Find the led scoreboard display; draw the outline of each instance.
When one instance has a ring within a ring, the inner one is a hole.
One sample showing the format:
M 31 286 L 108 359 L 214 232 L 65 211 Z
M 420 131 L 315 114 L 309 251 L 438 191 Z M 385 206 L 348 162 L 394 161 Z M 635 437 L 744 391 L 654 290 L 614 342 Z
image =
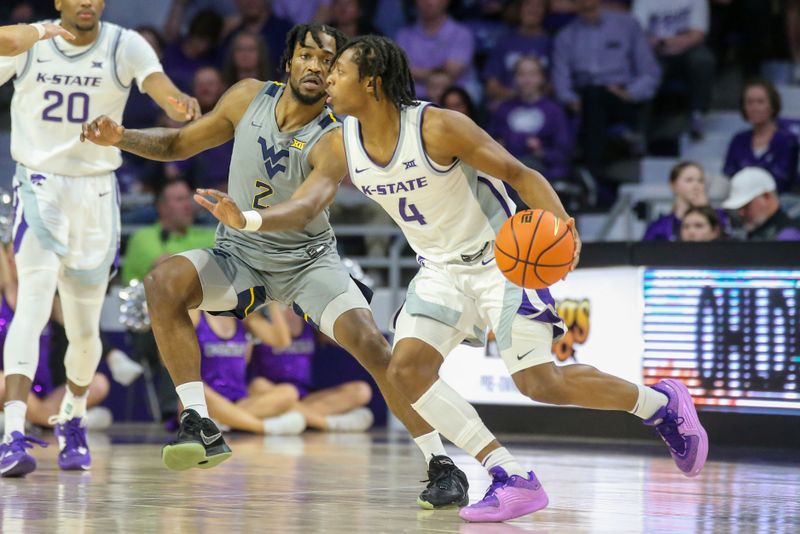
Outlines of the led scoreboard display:
M 664 377 L 680 377 L 692 389 L 696 403 L 712 407 L 733 407 L 748 410 L 800 410 L 800 323 L 797 306 L 800 298 L 800 270 L 729 270 L 645 269 L 643 277 L 643 333 L 644 341 L 643 372 L 647 383 L 652 383 Z

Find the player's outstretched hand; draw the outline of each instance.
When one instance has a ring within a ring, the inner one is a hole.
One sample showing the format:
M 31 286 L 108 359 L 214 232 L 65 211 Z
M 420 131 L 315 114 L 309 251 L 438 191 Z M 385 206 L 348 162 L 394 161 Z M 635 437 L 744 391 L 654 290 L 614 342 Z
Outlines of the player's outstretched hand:
M 102 115 L 91 122 L 83 124 L 80 139 L 82 143 L 87 140 L 102 146 L 113 146 L 121 140 L 125 130 L 123 126 L 118 124 L 112 119 L 106 115 Z
M 46 33 L 42 36 L 41 40 L 49 39 L 56 36 L 60 36 L 65 39 L 71 41 L 75 39 L 75 36 L 67 30 L 58 24 L 46 23 L 43 25 Z
M 230 196 L 220 191 L 213 189 L 206 189 L 198 188 L 194 196 L 194 200 L 208 211 L 224 224 L 235 229 L 243 229 L 246 223 L 244 215 Z M 211 197 L 211 200 L 205 197 Z
M 178 97 L 168 97 L 168 101 L 175 111 L 179 114 L 183 116 L 186 121 L 191 121 L 200 118 L 202 114 L 198 100 L 195 98 L 185 94 L 182 94 Z
M 570 218 L 566 223 L 568 227 L 571 231 L 574 239 L 575 245 L 575 250 L 573 256 L 573 260 L 572 264 L 570 268 L 570 272 L 576 269 L 579 263 L 582 244 L 579 234 L 576 227 L 574 218 Z

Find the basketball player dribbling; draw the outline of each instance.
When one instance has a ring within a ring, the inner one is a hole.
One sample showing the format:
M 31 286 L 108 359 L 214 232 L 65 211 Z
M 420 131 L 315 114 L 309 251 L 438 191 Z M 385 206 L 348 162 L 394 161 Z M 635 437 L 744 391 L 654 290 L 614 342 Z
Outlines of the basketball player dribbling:
M 194 250 L 172 257 L 145 277 L 149 313 L 158 345 L 184 408 L 177 438 L 162 449 L 162 460 L 171 469 L 210 468 L 231 456 L 231 451 L 208 412 L 201 375 L 199 344 L 187 309 L 229 313 L 243 319 L 268 299 L 286 303 L 354 356 L 373 376 L 390 408 L 406 426 L 429 463 L 429 483 L 418 502 L 431 508 L 465 502 L 468 487 L 464 473 L 448 458 L 438 435 L 389 384 L 385 376 L 392 350 L 373 320 L 366 298 L 341 263 L 326 209 L 346 172 L 340 124 L 325 106 L 325 81 L 334 53 L 346 38 L 328 25 L 296 25 L 288 34 L 282 64 L 289 77 L 289 85 L 248 79 L 236 84 L 224 94 L 213 111 L 183 129 L 127 130 L 106 116 L 84 125 L 82 137 L 100 145 L 112 145 L 149 159 L 181 160 L 234 138 L 229 184 L 230 196 L 215 190 L 198 190 L 214 199 L 216 203 L 196 194 L 195 199 L 227 225 L 219 225 L 214 249 Z
M 413 79 L 404 52 L 388 38 L 370 36 L 354 39 L 339 50 L 328 78 L 329 101 L 336 113 L 345 115 L 343 132 L 350 177 L 355 186 L 385 209 L 398 224 L 417 255 L 422 268 L 409 285 L 406 301 L 398 314 L 389 379 L 411 402 L 415 410 L 443 435 L 480 460 L 494 479 L 482 500 L 459 511 L 466 521 L 502 521 L 542 509 L 549 499 L 533 472 L 524 470 L 487 430 L 476 430 L 477 412 L 437 375 L 443 360 L 462 340 L 481 336 L 488 326 L 494 331 L 501 355 L 518 389 L 529 398 L 543 403 L 632 412 L 659 431 L 679 469 L 687 476 L 697 475 L 704 465 L 709 444 L 687 389 L 678 381 L 665 379 L 652 387 L 639 386 L 581 364 L 555 366 L 551 353 L 553 340 L 564 333 L 564 324 L 557 315 L 549 290 L 525 290 L 508 282 L 494 264 L 492 243 L 500 226 L 516 210 L 501 182 L 512 186 L 529 206 L 546 209 L 569 223 L 576 242 L 573 270 L 581 253 L 578 234 L 553 189 L 541 174 L 522 165 L 465 115 L 414 101 Z
M 105 114 L 120 120 L 133 80 L 175 121 L 191 120 L 201 113 L 197 101 L 177 89 L 164 72 L 154 51 L 140 34 L 100 20 L 104 0 L 55 0 L 55 9 L 60 12 L 60 26 L 47 22 L 10 30 L 4 29 L 3 34 L 16 33 L 15 50 L 27 45 L 28 51 L 12 57 L 0 57 L 0 84 L 15 76 L 11 115 L 11 154 L 17 165 L 14 182 L 15 199 L 14 250 L 19 279 L 18 304 L 5 344 L 5 433 L 0 448 L 0 476 L 21 477 L 36 469 L 36 459 L 27 452 L 35 442 L 23 433 L 28 397 L 38 360 L 38 339 L 50 315 L 56 287 L 61 300 L 68 346 L 64 360 L 68 385 L 58 414 L 52 417 L 59 446 L 58 465 L 63 470 L 87 470 L 91 463 L 85 421 L 88 392 L 102 353 L 99 331 L 99 320 L 111 270 L 116 261 L 120 236 L 118 189 L 114 172 L 122 162 L 119 151 L 79 144 L 80 125 L 94 115 Z M 33 29 L 38 37 L 52 39 L 33 41 Z

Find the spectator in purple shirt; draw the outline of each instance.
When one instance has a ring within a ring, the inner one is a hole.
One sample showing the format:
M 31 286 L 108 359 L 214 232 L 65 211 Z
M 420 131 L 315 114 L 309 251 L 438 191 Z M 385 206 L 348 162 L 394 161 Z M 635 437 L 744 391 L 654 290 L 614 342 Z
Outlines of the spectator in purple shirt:
M 781 99 L 776 89 L 769 81 L 756 79 L 747 83 L 743 91 L 740 104 L 741 114 L 754 128 L 737 133 L 732 139 L 728 148 L 723 171 L 729 177 L 746 167 L 760 167 L 766 169 L 775 180 L 779 194 L 790 191 L 796 186 L 798 159 L 798 138 L 779 124 L 778 119 L 781 108 Z
M 711 51 L 704 43 L 709 30 L 709 7 L 707 1 L 687 0 L 635 0 L 633 7 L 633 14 L 641 24 L 662 66 L 665 80 L 685 80 L 690 97 L 690 133 L 695 140 L 703 137 L 703 116 L 709 111 L 714 73 L 715 60 Z
M 276 70 L 271 60 L 263 38 L 258 34 L 242 32 L 234 36 L 225 58 L 222 77 L 225 84 L 230 87 L 242 79 L 253 78 L 266 81 L 275 78 Z
M 239 11 L 241 22 L 239 26 L 233 29 L 230 35 L 235 35 L 242 31 L 260 34 L 266 43 L 272 65 L 280 65 L 280 57 L 284 48 L 286 36 L 293 26 L 291 22 L 278 16 L 272 9 L 270 3 L 266 0 L 236 0 L 236 4 Z M 231 36 L 226 40 L 225 49 L 230 44 Z
M 524 55 L 518 59 L 514 69 L 514 80 L 517 96 L 501 104 L 493 115 L 489 131 L 509 152 L 530 167 L 537 169 L 550 181 L 564 180 L 569 174 L 569 159 L 572 141 L 569 125 L 565 113 L 558 103 L 544 95 L 547 81 L 542 64 L 536 56 Z
M 677 164 L 671 169 L 669 178 L 670 184 L 674 197 L 672 210 L 669 214 L 662 216 L 651 223 L 646 230 L 643 240 L 648 241 L 676 241 L 680 239 L 681 223 L 686 212 L 692 207 L 707 206 L 708 202 L 705 185 L 705 176 L 703 168 L 697 163 L 692 161 L 684 161 Z M 728 218 L 721 210 L 717 215 L 724 230 L 728 225 Z
M 486 96 L 491 100 L 502 101 L 513 97 L 515 93 L 513 86 L 513 70 L 518 59 L 523 55 L 536 55 L 545 71 L 549 70 L 552 45 L 551 37 L 544 30 L 542 24 L 547 6 L 546 0 L 518 0 L 513 8 L 517 11 L 516 19 L 520 22 L 515 31 L 504 36 L 496 43 L 486 62 L 483 74 L 486 81 Z
M 637 21 L 628 12 L 601 10 L 601 0 L 577 0 L 578 18 L 563 29 L 555 39 L 552 79 L 558 99 L 581 117 L 579 141 L 587 167 L 596 176 L 603 176 L 605 149 L 609 126 L 622 123 L 633 129 L 638 139 L 642 139 L 645 125 L 642 119 L 645 115 L 644 103 L 653 97 L 660 81 L 660 67 Z
M 180 89 L 186 92 L 190 92 L 195 71 L 201 67 L 211 65 L 216 62 L 216 52 L 215 47 L 222 31 L 223 21 L 220 15 L 210 10 L 205 10 L 198 13 L 191 21 L 188 34 L 184 37 L 167 45 L 164 50 L 163 63 L 164 68 Z
M 747 231 L 747 240 L 755 240 L 800 241 L 800 225 L 794 221 L 781 209 L 778 197 L 776 193 L 776 183 L 772 176 L 764 169 L 756 167 L 746 167 L 735 174 L 731 180 L 731 191 L 729 197 L 723 204 L 724 209 L 735 210 Z
M 449 0 L 416 0 L 418 19 L 416 25 L 405 27 L 399 31 L 396 39 L 398 43 L 406 52 L 416 84 L 417 97 L 426 98 L 425 84 L 432 71 L 442 68 L 462 87 L 468 91 L 474 100 L 479 100 L 481 89 L 472 63 L 475 45 L 473 33 L 466 27 L 453 20 L 447 13 Z

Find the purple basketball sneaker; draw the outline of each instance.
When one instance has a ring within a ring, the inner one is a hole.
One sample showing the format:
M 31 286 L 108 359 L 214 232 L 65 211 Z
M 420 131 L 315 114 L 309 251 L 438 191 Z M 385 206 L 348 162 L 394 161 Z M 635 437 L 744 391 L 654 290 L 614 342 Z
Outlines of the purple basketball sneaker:
M 82 418 L 76 417 L 63 422 L 55 422 L 55 435 L 58 441 L 59 448 L 58 463 L 59 467 L 63 470 L 89 470 L 91 463 L 91 459 L 87 442 L 87 429 L 82 423 Z
M 667 404 L 656 412 L 651 418 L 644 421 L 646 425 L 654 426 L 667 446 L 678 468 L 688 477 L 696 476 L 702 469 L 706 461 L 708 450 L 708 442 L 707 433 L 700 423 L 691 395 L 686 387 L 682 382 L 670 378 L 659 382 L 651 387 L 667 396 L 669 400 Z
M 547 495 L 533 472 L 529 472 L 527 478 L 517 475 L 509 476 L 502 467 L 496 466 L 490 469 L 493 480 L 483 499 L 476 503 L 461 509 L 458 515 L 463 519 L 470 522 L 497 522 L 509 520 L 529 514 L 545 508 L 549 503 Z
M 12 441 L 5 443 L 0 443 L 0 475 L 3 477 L 22 477 L 35 470 L 37 464 L 35 458 L 31 455 L 27 453 L 26 449 L 33 448 L 34 444 L 47 448 L 47 443 L 36 438 L 24 435 L 17 431 L 11 433 Z

